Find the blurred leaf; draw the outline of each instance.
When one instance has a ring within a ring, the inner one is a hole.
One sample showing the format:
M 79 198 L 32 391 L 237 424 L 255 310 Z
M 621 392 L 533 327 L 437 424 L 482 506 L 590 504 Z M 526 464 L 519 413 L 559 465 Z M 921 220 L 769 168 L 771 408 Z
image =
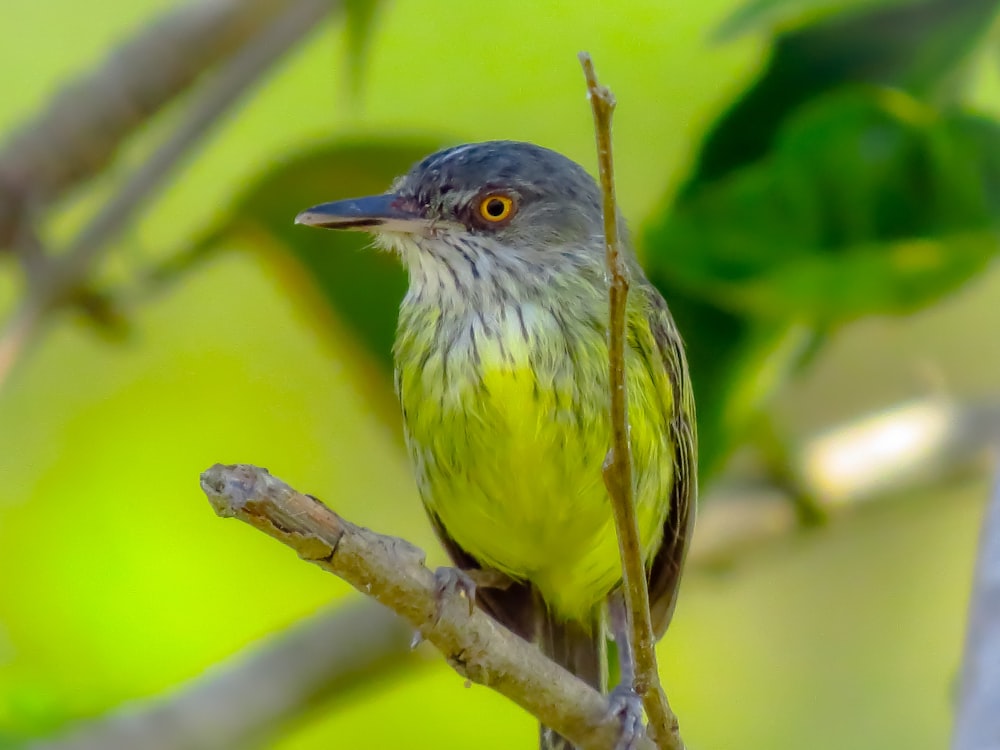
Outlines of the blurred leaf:
M 747 439 L 761 410 L 817 348 L 821 340 L 821 331 L 815 326 L 793 319 L 756 320 L 731 313 L 681 289 L 672 287 L 653 275 L 653 279 L 665 294 L 684 341 L 696 397 L 699 447 L 698 474 L 703 487 L 721 470 L 732 451 Z
M 350 91 L 355 98 L 361 94 L 364 80 L 364 69 L 376 25 L 377 16 L 382 4 L 381 0 L 344 0 L 344 8 L 346 23 L 347 66 Z
M 996 254 L 1000 219 L 1000 125 L 968 114 L 941 114 L 900 93 L 857 89 L 827 97 L 804 109 L 779 136 L 769 157 L 735 172 L 681 203 L 649 235 L 648 263 L 657 268 L 657 275 L 733 312 L 765 318 L 793 317 L 821 324 L 841 322 L 864 314 L 905 312 L 927 304 L 952 290 L 981 268 Z
M 325 231 L 292 224 L 296 214 L 312 205 L 341 198 L 386 192 L 395 176 L 406 172 L 413 163 L 441 146 L 438 140 L 397 138 L 381 140 L 344 140 L 314 148 L 291 158 L 262 176 L 238 200 L 229 218 L 206 242 L 217 243 L 235 232 L 268 241 L 263 244 L 277 251 L 270 255 L 284 272 L 293 299 L 311 304 L 309 309 L 318 321 L 345 325 L 377 364 L 379 372 L 364 381 L 380 403 L 390 394 L 391 352 L 399 304 L 406 289 L 406 275 L 397 258 L 373 248 L 370 237 L 365 233 Z M 396 414 L 395 404 L 382 415 Z
M 795 265 L 782 269 L 737 293 L 741 303 L 765 315 L 789 315 L 796 312 L 822 322 L 844 321 L 858 316 L 883 312 L 905 312 L 917 310 L 963 283 L 984 267 L 1000 247 L 997 233 L 991 230 L 931 239 L 915 239 L 877 245 L 859 246 L 843 257 L 812 256 Z
M 995 250 L 992 232 L 997 208 L 996 125 L 959 114 L 939 114 L 931 101 L 955 101 L 962 66 L 988 31 L 998 0 L 847 0 L 836 7 L 823 0 L 751 0 L 723 26 L 730 33 L 773 20 L 780 26 L 763 71 L 706 133 L 693 168 L 673 204 L 644 235 L 650 275 L 666 296 L 685 339 L 697 398 L 702 480 L 710 477 L 751 430 L 771 397 L 821 346 L 830 327 L 863 313 L 909 310 L 948 292 L 984 265 Z M 896 94 L 863 92 L 865 86 L 895 89 Z
M 922 98 L 942 94 L 954 97 L 956 71 L 986 34 L 997 9 L 997 0 L 922 0 L 838 15 L 776 37 L 767 65 L 759 77 L 715 124 L 702 143 L 697 163 L 683 191 L 688 196 L 702 185 L 767 155 L 775 136 L 798 107 L 842 84 L 865 83 L 901 88 Z
M 28 738 L 52 734 L 72 720 L 73 716 L 64 695 L 56 687 L 42 684 L 36 676 L 19 674 L 19 680 L 3 686 L 6 694 L 0 695 L 0 750 L 7 748 L 25 748 Z
M 718 26 L 713 36 L 720 41 L 729 41 L 745 33 L 766 27 L 770 30 L 780 29 L 786 31 L 811 23 L 828 20 L 832 17 L 848 13 L 916 2 L 918 0 L 749 0 L 734 11 Z
M 747 438 L 762 407 L 821 344 L 828 329 L 864 314 L 906 312 L 934 302 L 980 271 L 997 253 L 1000 216 L 1000 126 L 992 120 L 964 113 L 940 112 L 901 92 L 855 87 L 834 92 L 801 109 L 780 131 L 767 157 L 735 170 L 681 200 L 645 233 L 645 254 L 651 278 L 661 288 L 685 338 L 699 407 L 700 471 L 704 480 L 718 470 L 734 447 Z

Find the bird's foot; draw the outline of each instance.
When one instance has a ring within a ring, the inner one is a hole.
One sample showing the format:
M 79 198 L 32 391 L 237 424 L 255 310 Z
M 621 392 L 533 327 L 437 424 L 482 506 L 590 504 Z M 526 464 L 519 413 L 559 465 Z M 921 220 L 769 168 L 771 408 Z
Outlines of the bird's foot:
M 445 566 L 437 568 L 434 574 L 435 580 L 435 596 L 437 603 L 437 611 L 436 620 L 440 619 L 442 609 L 447 598 L 458 596 L 466 598 L 468 602 L 469 614 L 473 614 L 476 595 L 477 583 L 469 573 L 454 567 Z
M 610 707 L 609 714 L 620 721 L 621 731 L 615 750 L 635 750 L 639 742 L 645 735 L 642 700 L 631 685 L 623 683 L 616 686 L 608 696 Z

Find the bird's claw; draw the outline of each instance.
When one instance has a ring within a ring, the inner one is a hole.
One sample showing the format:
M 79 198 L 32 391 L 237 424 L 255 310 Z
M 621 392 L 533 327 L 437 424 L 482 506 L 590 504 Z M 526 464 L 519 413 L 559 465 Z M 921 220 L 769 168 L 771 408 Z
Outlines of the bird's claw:
M 446 599 L 456 595 L 465 597 L 468 603 L 469 615 L 473 614 L 476 597 L 477 584 L 469 574 L 455 567 L 444 566 L 437 568 L 434 574 L 435 580 L 435 597 L 437 601 L 437 620 L 440 619 L 442 609 Z
M 620 684 L 612 690 L 608 696 L 610 715 L 618 719 L 621 725 L 621 730 L 615 750 L 635 750 L 639 742 L 645 736 L 645 729 L 643 721 L 643 708 L 641 699 L 632 686 L 625 684 Z

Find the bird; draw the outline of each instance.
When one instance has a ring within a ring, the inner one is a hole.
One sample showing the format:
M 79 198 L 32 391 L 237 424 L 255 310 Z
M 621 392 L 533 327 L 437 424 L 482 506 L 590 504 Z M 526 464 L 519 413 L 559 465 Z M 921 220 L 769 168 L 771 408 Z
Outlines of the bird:
M 294 222 L 312 227 L 370 232 L 376 246 L 397 255 L 408 272 L 408 288 L 400 306 L 393 353 L 395 387 L 402 413 L 405 440 L 419 494 L 435 532 L 481 608 L 565 668 L 604 693 L 624 698 L 623 734 L 641 734 L 641 710 L 631 684 L 634 674 L 621 589 L 622 571 L 611 502 L 601 473 L 611 442 L 608 342 L 609 309 L 601 192 L 593 177 L 580 165 L 556 151 L 523 141 L 488 141 L 449 147 L 425 157 L 381 195 L 318 204 L 299 213 Z M 636 508 L 655 635 L 662 638 L 673 614 L 685 556 L 693 530 L 697 491 L 697 440 L 694 399 L 682 341 L 663 296 L 647 281 L 623 228 L 624 250 L 631 282 L 626 311 L 625 363 Z M 614 638 L 621 663 L 622 684 L 608 692 L 607 638 Z M 565 738 L 541 726 L 540 747 L 550 750 L 573 747 Z M 499 575 L 504 583 L 475 585 Z

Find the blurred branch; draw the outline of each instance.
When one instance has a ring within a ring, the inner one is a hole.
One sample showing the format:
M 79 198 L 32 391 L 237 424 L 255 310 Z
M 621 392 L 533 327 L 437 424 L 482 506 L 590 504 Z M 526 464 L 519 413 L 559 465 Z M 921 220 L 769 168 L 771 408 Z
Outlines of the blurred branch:
M 982 469 L 991 449 L 1000 444 L 1000 400 L 960 402 L 936 396 L 903 403 L 846 423 L 806 441 L 796 458 L 797 472 L 824 517 L 830 519 L 908 489 L 933 486 L 961 474 Z M 745 555 L 750 549 L 761 547 L 801 530 L 801 516 L 784 492 L 765 482 L 754 485 L 744 480 L 714 484 L 701 508 L 690 556 L 695 565 L 713 565 Z
M 71 188 L 97 174 L 111 161 L 123 141 L 158 111 L 190 87 L 202 73 L 230 55 L 272 23 L 293 0 L 199 0 L 167 12 L 114 51 L 100 67 L 79 78 L 57 93 L 40 113 L 8 138 L 0 154 L 0 249 L 13 245 L 26 210 L 36 212 L 64 195 Z
M 995 750 L 1000 740 L 1000 613 L 1000 461 L 998 459 L 990 501 L 987 507 L 980 538 L 978 560 L 973 588 L 962 668 L 959 702 L 952 746 L 953 750 Z
M 366 601 L 353 607 L 328 611 L 231 660 L 166 700 L 156 699 L 117 711 L 59 739 L 33 746 L 38 750 L 117 750 L 139 746 L 135 737 L 151 750 L 192 750 L 203 747 L 237 750 L 262 733 L 271 734 L 313 706 L 374 681 L 398 674 L 411 667 L 410 628 L 384 608 Z M 959 403 L 928 399 L 905 403 L 842 426 L 808 442 L 803 451 L 806 480 L 813 486 L 831 519 L 909 487 L 933 485 L 979 466 L 990 447 L 1000 444 L 1000 402 Z M 744 483 L 715 488 L 702 508 L 689 562 L 693 568 L 712 568 L 794 533 L 801 528 L 798 514 L 785 496 L 769 487 L 751 488 Z M 899 453 L 893 457 L 888 448 L 895 445 Z M 996 494 L 992 519 L 996 519 Z
M 449 664 L 464 677 L 501 693 L 581 748 L 614 748 L 620 733 L 620 724 L 603 695 L 541 654 L 536 647 L 510 632 L 458 593 L 451 595 L 441 593 L 434 574 L 424 564 L 424 553 L 406 540 L 380 535 L 347 522 L 313 497 L 299 493 L 261 469 L 245 465 L 229 466 L 215 465 L 202 475 L 202 487 L 219 516 L 235 517 L 293 548 L 303 559 L 337 575 L 363 593 L 390 607 L 444 654 Z M 653 743 L 643 738 L 639 745 L 650 749 Z
M 149 701 L 147 705 L 126 706 L 106 717 L 71 730 L 66 736 L 30 745 L 31 750 L 199 750 L 240 750 L 265 746 L 281 728 L 310 708 L 400 674 L 420 661 L 411 649 L 411 629 L 393 613 L 374 602 L 366 600 L 323 612 L 289 628 L 286 632 L 231 658 L 168 698 Z
M 330 0 L 296 0 L 287 2 L 283 13 L 247 41 L 191 105 L 184 120 L 159 148 L 130 176 L 73 241 L 65 253 L 48 260 L 44 267 L 29 275 L 25 297 L 0 334 L 0 384 L 4 380 L 20 355 L 34 338 L 49 312 L 81 291 L 92 266 L 108 248 L 112 240 L 133 217 L 137 209 L 160 189 L 173 171 L 205 136 L 211 128 L 269 69 L 335 6 Z

